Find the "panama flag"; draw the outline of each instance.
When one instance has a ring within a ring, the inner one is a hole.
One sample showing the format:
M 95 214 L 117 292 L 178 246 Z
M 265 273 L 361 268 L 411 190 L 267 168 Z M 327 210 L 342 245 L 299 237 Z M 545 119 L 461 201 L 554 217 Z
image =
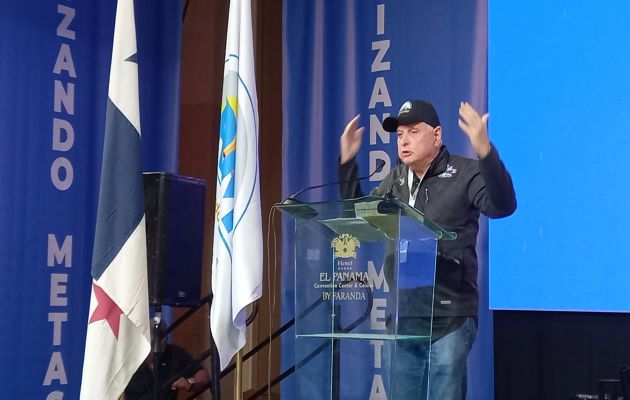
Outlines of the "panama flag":
M 118 0 L 115 24 L 107 107 L 104 145 L 97 219 L 92 264 L 92 287 L 81 388 L 81 399 L 90 400 L 119 398 L 134 373 L 149 354 L 150 344 L 145 221 L 144 214 L 143 183 L 140 165 L 140 123 L 138 81 L 138 65 L 136 59 L 136 40 L 133 0 Z
M 258 160 L 258 111 L 254 67 L 251 10 L 250 0 L 231 0 L 230 4 L 224 70 L 219 146 L 212 271 L 212 284 L 213 298 L 211 310 L 211 328 L 213 339 L 218 350 L 222 370 L 227 366 L 232 358 L 245 344 L 246 307 L 260 297 L 262 292 L 262 236 Z

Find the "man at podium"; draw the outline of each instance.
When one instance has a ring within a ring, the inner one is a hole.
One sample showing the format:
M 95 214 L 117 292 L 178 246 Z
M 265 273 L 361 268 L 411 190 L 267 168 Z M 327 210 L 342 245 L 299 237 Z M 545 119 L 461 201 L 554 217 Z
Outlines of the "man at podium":
M 488 114 L 480 115 L 469 103 L 461 102 L 459 110 L 459 126 L 468 137 L 478 160 L 451 155 L 442 143 L 442 130 L 436 110 L 430 103 L 420 100 L 411 100 L 403 103 L 397 116 L 386 118 L 382 123 L 384 130 L 396 133 L 399 163 L 371 193 L 378 196 L 392 195 L 410 204 L 447 230 L 458 233 L 456 240 L 438 241 L 438 255 L 436 269 L 432 340 L 429 377 L 429 400 L 462 400 L 466 399 L 467 357 L 475 338 L 477 330 L 478 300 L 477 278 L 478 266 L 476 247 L 479 214 L 483 213 L 492 219 L 510 216 L 516 210 L 516 200 L 512 180 L 496 149 L 489 140 L 487 126 Z M 340 155 L 339 176 L 342 198 L 362 197 L 358 179 L 358 168 L 355 157 L 360 148 L 364 128 L 359 126 L 359 114 L 347 124 L 340 138 Z M 414 399 L 424 397 L 422 377 L 429 361 L 416 344 L 402 344 L 399 348 L 398 369 L 406 372 L 399 382 L 397 398 Z

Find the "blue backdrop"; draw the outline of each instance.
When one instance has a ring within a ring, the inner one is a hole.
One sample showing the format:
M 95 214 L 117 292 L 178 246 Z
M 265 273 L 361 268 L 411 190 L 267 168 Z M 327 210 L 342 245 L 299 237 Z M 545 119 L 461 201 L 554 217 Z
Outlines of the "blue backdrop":
M 366 127 L 361 151 L 358 157 L 361 173 L 366 175 L 373 170 L 379 158 L 387 162 L 384 172 L 375 176 L 375 180 L 363 185 L 365 194 L 396 164 L 396 138 L 379 130 L 380 122 L 387 114 L 395 114 L 404 100 L 414 98 L 430 100 L 436 107 L 444 129 L 444 140 L 452 153 L 470 156 L 472 152 L 466 137 L 457 126 L 459 101 L 468 101 L 481 111 L 486 109 L 487 4 L 485 0 L 449 1 L 436 0 L 417 2 L 351 0 L 340 2 L 318 1 L 284 2 L 283 106 L 284 122 L 283 194 L 287 196 L 304 187 L 336 180 L 339 137 L 347 122 L 359 112 L 362 116 L 362 125 Z M 471 359 L 469 399 L 493 399 L 491 321 L 487 309 L 487 225 L 483 220 L 479 246 L 481 307 L 479 336 Z M 293 317 L 293 269 L 289 261 L 292 244 L 285 240 L 283 248 L 283 321 Z M 339 198 L 337 186 L 305 192 L 302 200 L 327 200 Z M 283 370 L 293 364 L 293 331 L 283 338 Z M 358 390 L 369 394 L 372 380 L 368 375 L 363 383 L 358 383 Z M 286 383 L 282 389 L 283 397 L 295 398 L 292 383 Z
M 497 309 L 630 312 L 628 289 L 630 273 L 624 251 L 630 240 L 630 209 L 625 204 L 630 188 L 626 173 L 628 150 L 630 146 L 630 48 L 627 44 L 630 30 L 625 18 L 630 14 L 630 3 L 623 1 L 612 1 L 603 6 L 578 2 L 547 2 L 539 0 L 527 3 L 493 2 L 490 11 L 490 47 L 489 60 L 491 129 L 514 178 L 520 206 L 513 217 L 499 221 L 492 226 L 491 305 Z
M 114 19 L 115 2 L 108 0 L 85 2 L 53 2 L 0 0 L 0 163 L 0 298 L 4 300 L 6 312 L 0 323 L 0 343 L 3 353 L 0 365 L 0 384 L 4 398 L 78 399 L 80 385 L 91 278 L 90 274 L 92 245 L 96 213 Z M 176 171 L 179 89 L 180 39 L 182 7 L 179 1 L 136 0 L 136 24 L 138 37 L 141 115 L 144 169 Z

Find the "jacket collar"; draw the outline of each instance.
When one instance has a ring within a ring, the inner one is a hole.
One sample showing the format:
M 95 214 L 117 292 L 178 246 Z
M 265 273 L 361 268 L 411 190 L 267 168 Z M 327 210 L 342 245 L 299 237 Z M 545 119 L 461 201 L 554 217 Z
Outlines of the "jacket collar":
M 447 149 L 445 145 L 442 145 L 438 154 L 431 164 L 427 172 L 426 176 L 433 176 L 438 175 L 446 171 L 450 157 L 450 154 Z
M 431 163 L 427 171 L 424 176 L 427 177 L 438 175 L 446 171 L 450 157 L 450 154 L 447 149 L 445 145 L 442 145 L 437 155 Z M 409 166 L 406 166 L 405 173 L 408 173 Z

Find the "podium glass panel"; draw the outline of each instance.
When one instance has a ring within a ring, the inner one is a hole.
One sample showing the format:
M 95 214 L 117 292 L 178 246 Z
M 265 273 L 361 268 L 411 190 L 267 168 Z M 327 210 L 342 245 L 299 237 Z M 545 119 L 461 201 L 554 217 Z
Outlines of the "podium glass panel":
M 399 368 L 398 356 L 409 356 L 407 347 L 426 355 L 430 351 L 437 238 L 451 239 L 455 236 L 428 220 L 419 212 L 398 199 L 387 199 L 371 196 L 352 200 L 317 203 L 286 203 L 276 206 L 294 217 L 295 269 L 295 377 L 297 398 L 326 399 L 406 398 L 398 391 L 407 371 Z M 429 365 L 422 370 L 417 387 L 427 393 Z M 423 354 L 416 357 L 424 360 Z

